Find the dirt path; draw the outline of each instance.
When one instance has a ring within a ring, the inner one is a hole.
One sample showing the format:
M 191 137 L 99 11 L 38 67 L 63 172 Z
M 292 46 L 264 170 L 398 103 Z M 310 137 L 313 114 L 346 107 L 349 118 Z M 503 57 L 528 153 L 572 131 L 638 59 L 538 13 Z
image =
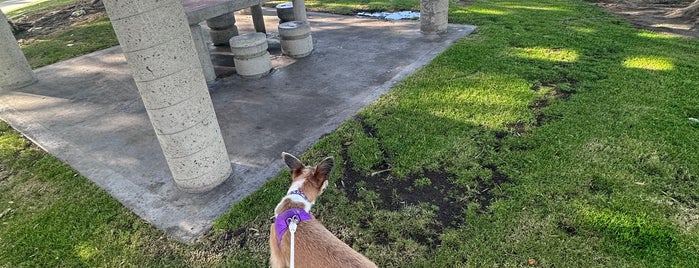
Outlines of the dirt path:
M 598 6 L 625 19 L 638 28 L 650 30 L 656 32 L 664 33 L 682 36 L 690 38 L 699 38 L 699 28 L 697 25 L 699 18 L 693 18 L 689 19 L 683 18 L 669 18 L 664 15 L 672 10 L 686 6 L 686 4 L 675 5 L 665 4 L 657 4 L 639 3 L 612 1 L 602 1 L 597 3 Z

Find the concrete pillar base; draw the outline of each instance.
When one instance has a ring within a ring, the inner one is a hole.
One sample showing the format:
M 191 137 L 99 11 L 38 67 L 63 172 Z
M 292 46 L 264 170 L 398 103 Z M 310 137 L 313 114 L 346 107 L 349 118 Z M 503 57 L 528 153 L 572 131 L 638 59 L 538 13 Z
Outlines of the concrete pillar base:
M 33 84 L 37 82 L 38 80 L 32 76 L 30 80 L 28 80 L 22 81 L 18 83 L 12 84 L 7 84 L 7 85 L 0 82 L 0 89 L 10 90 L 19 89 Z
M 448 14 L 449 0 L 420 0 L 420 19 L 421 25 L 420 29 L 422 33 L 427 34 L 441 34 L 447 32 L 448 20 Z
M 276 11 L 277 15 L 280 20 L 280 23 L 282 23 L 295 20 L 293 8 L 293 3 L 291 2 L 286 2 L 276 6 Z
M 234 63 L 238 74 L 243 77 L 250 78 L 258 78 L 268 74 L 271 67 L 271 61 L 269 52 L 267 50 L 268 46 L 267 42 L 266 35 L 262 33 L 253 33 L 236 36 L 230 39 L 231 50 L 234 55 Z
M 313 45 L 310 26 L 309 22 L 305 21 L 292 21 L 283 23 L 278 26 L 282 50 L 283 54 L 293 58 L 301 58 L 310 55 L 313 49 Z
M 0 88 L 10 90 L 20 88 L 31 84 L 37 81 L 32 70 L 12 33 L 9 23 L 4 15 L 0 10 Z

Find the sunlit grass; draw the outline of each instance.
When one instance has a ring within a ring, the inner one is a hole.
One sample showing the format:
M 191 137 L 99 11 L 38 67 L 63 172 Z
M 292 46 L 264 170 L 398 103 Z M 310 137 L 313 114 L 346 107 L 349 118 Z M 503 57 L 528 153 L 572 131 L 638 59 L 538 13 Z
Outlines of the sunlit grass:
M 536 6 L 532 5 L 530 6 L 524 5 L 506 4 L 502 6 L 505 7 L 515 9 L 524 9 L 528 10 L 545 11 L 567 11 L 567 10 L 560 7 L 552 6 Z
M 642 31 L 637 34 L 640 38 L 641 37 L 656 39 L 675 39 L 679 37 L 669 34 L 659 33 L 646 31 Z
M 549 61 L 562 62 L 576 62 L 579 56 L 577 52 L 571 49 L 559 48 L 527 47 L 529 48 L 513 48 L 512 51 L 516 56 L 528 59 L 545 60 Z
M 631 57 L 626 59 L 623 63 L 624 67 L 631 68 L 642 69 L 660 71 L 666 71 L 673 70 L 674 66 L 673 62 L 669 59 L 661 57 L 647 56 L 643 57 L 642 55 L 638 57 Z
M 491 15 L 506 15 L 510 12 L 506 11 L 492 8 L 471 8 L 466 12 L 470 12 L 478 14 Z
M 594 29 L 589 27 L 573 26 L 568 27 L 578 32 L 583 33 L 589 34 L 590 33 L 594 33 L 597 31 Z
M 456 43 L 423 68 L 398 84 L 387 94 L 319 141 L 300 158 L 311 163 L 331 154 L 337 160 L 330 184 L 311 211 L 332 233 L 383 267 L 525 267 L 534 261 L 536 267 L 699 267 L 699 234 L 697 209 L 699 197 L 699 129 L 691 119 L 699 117 L 699 100 L 695 96 L 699 83 L 697 41 L 663 36 L 636 29 L 584 1 L 522 1 L 476 0 L 468 5 L 456 4 L 450 10 L 450 21 L 478 25 L 478 32 Z M 0 213 L 10 208 L 14 211 L 0 218 L 0 267 L 268 267 L 268 233 L 272 210 L 289 185 L 289 172 L 284 170 L 217 220 L 213 231 L 192 246 L 172 241 L 136 216 L 76 172 L 34 146 L 4 123 L 0 123 Z M 341 14 L 370 6 L 392 10 L 409 2 L 336 0 L 309 2 L 312 10 L 330 10 Z M 460 223 L 448 227 L 434 222 L 442 208 L 427 200 L 427 192 L 437 185 L 448 185 L 433 200 L 463 202 L 459 209 L 447 214 Z M 395 209 L 382 209 L 382 194 L 367 186 L 371 182 L 388 189 L 387 204 L 395 193 L 413 188 L 417 204 L 400 203 Z M 353 188 L 342 188 L 346 168 L 354 168 L 362 181 Z M 76 38 L 57 42 L 60 47 L 83 38 Z M 357 189 L 357 199 L 350 199 L 348 191 Z M 87 33 L 105 32 L 105 28 L 93 28 Z

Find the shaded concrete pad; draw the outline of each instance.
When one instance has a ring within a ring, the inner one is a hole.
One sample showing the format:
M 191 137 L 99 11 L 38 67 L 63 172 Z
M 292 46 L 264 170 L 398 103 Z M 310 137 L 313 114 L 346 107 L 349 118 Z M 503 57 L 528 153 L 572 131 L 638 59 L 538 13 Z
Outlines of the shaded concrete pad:
M 448 35 L 425 37 L 419 31 L 419 23 L 412 21 L 389 22 L 370 19 L 310 13 L 315 50 L 309 57 L 297 60 L 273 54 L 273 72 L 264 78 L 250 80 L 234 75 L 225 77 L 210 85 L 211 95 L 229 154 L 235 168 L 234 174 L 222 185 L 208 193 L 200 195 L 184 193 L 176 189 L 130 73 L 119 47 L 111 48 L 35 70 L 39 83 L 17 90 L 0 92 L 0 118 L 8 122 L 37 144 L 80 172 L 137 214 L 168 234 L 181 240 L 192 241 L 208 230 L 213 220 L 227 210 L 234 203 L 252 192 L 283 168 L 279 152 L 299 153 L 384 93 L 394 84 L 428 62 L 452 43 L 472 32 L 475 26 L 449 25 Z M 270 33 L 278 21 L 275 15 L 265 14 Z M 213 54 L 213 58 L 224 56 L 219 52 Z M 239 27 L 246 21 L 240 18 Z

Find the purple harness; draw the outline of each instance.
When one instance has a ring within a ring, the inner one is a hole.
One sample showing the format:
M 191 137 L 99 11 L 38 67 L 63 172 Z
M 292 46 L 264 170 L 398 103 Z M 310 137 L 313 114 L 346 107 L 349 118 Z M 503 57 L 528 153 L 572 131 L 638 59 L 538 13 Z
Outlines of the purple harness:
M 277 236 L 278 246 L 281 247 L 281 241 L 284 234 L 289 228 L 289 225 L 292 219 L 294 219 L 298 222 L 310 220 L 312 219 L 311 215 L 307 213 L 304 209 L 300 208 L 293 208 L 285 211 L 277 216 L 275 220 L 275 225 Z M 305 200 L 306 198 L 305 194 L 299 190 L 294 190 L 288 194 L 296 194 L 301 195 Z

